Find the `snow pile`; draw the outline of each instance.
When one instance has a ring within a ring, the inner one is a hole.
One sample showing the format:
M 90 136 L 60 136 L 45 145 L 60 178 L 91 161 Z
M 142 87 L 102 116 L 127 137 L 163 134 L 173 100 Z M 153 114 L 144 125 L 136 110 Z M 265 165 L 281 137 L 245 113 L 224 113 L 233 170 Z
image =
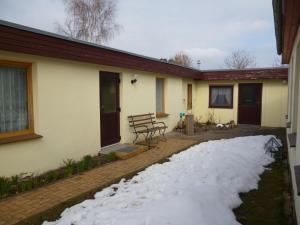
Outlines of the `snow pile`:
M 128 181 L 123 180 L 118 184 L 113 185 L 96 194 L 95 199 L 87 200 L 64 211 L 60 219 L 54 222 L 44 222 L 44 225 L 133 225 L 231 225 L 239 224 L 235 219 L 232 209 L 238 206 L 242 203 L 237 193 L 246 192 L 257 187 L 259 176 L 264 170 L 264 165 L 270 164 L 273 160 L 269 155 L 265 154 L 264 145 L 272 136 L 251 136 L 231 139 L 205 142 L 193 147 L 170 158 L 170 162 L 151 166 Z

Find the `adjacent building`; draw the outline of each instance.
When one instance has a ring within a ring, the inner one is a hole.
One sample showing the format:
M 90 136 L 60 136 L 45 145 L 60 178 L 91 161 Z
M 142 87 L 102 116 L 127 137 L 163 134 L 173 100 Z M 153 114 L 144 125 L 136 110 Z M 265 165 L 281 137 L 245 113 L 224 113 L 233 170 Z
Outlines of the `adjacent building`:
M 298 172 L 300 163 L 300 135 L 296 135 L 300 130 L 300 106 L 299 102 L 300 70 L 300 28 L 299 30 L 300 22 L 300 0 L 273 0 L 273 5 L 277 50 L 278 54 L 282 55 L 282 64 L 289 64 L 288 83 L 288 109 L 287 120 L 288 150 L 288 157 L 292 181 L 294 206 L 296 216 L 298 224 L 300 223 L 300 196 L 299 198 L 300 190 L 300 177 Z

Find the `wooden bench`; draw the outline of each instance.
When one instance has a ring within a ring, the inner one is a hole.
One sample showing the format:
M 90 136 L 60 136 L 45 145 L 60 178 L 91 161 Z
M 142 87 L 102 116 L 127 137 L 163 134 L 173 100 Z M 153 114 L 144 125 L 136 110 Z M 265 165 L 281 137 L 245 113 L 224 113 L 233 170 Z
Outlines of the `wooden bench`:
M 153 138 L 157 132 L 158 133 L 160 138 L 161 136 L 163 141 L 166 141 L 165 134 L 165 132 L 167 128 L 166 124 L 163 122 L 156 122 L 156 117 L 155 119 L 154 113 L 149 113 L 145 114 L 133 115 L 128 116 L 129 121 L 129 125 L 132 129 L 133 127 L 133 132 L 136 136 L 133 142 L 135 144 L 137 140 L 140 135 L 144 135 L 146 144 L 148 147 L 148 149 L 150 149 Z

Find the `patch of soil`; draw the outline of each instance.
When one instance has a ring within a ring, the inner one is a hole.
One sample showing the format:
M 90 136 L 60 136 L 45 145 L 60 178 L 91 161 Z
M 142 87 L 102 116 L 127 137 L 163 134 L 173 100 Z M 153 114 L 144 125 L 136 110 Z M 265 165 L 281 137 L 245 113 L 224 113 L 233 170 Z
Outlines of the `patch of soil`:
M 288 172 L 288 165 L 286 159 L 282 160 L 278 160 L 270 165 L 266 171 L 262 175 L 257 190 L 253 190 L 249 192 L 240 194 L 240 196 L 243 202 L 242 205 L 234 210 L 237 220 L 244 225 L 291 225 L 294 223 L 292 213 L 289 180 L 287 170 Z M 269 132 L 279 136 L 285 144 L 285 135 L 280 132 L 275 133 Z M 284 145 L 284 159 L 285 157 L 286 149 Z M 260 134 L 264 134 L 268 132 L 264 130 Z

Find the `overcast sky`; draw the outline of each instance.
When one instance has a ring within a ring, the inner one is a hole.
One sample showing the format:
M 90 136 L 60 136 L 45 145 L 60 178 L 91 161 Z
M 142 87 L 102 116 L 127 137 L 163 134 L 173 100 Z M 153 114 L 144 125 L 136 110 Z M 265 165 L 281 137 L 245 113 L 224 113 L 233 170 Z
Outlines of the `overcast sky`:
M 272 6 L 271 0 L 118 0 L 117 22 L 123 27 L 119 35 L 105 45 L 115 48 L 157 58 L 168 58 L 181 50 L 191 55 L 195 66 L 197 61 L 201 59 L 201 69 L 219 69 L 224 67 L 224 58 L 232 51 L 238 49 L 246 50 L 256 57 L 257 67 L 268 67 L 272 66 L 276 53 Z M 0 0 L 0 19 L 48 31 L 54 32 L 54 22 L 63 23 L 65 18 L 64 6 L 61 0 Z

